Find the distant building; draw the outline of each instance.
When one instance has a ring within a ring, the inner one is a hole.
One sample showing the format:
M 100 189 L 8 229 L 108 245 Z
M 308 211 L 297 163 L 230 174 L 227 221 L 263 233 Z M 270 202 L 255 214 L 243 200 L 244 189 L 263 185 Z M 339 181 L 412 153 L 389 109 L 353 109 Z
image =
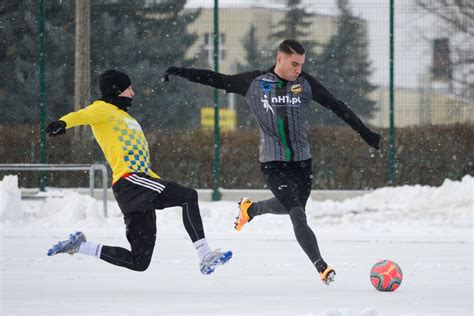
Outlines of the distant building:
M 425 125 L 451 124 L 458 123 L 474 123 L 474 104 L 466 100 L 460 99 L 456 96 L 447 94 L 444 89 L 431 89 L 397 88 L 395 91 L 394 115 L 396 127 L 401 127 Z M 386 87 L 380 87 L 371 93 L 370 98 L 376 101 L 376 111 L 373 118 L 368 122 L 373 126 L 385 128 L 389 127 L 389 89 Z
M 418 88 L 395 88 L 395 94 L 394 115 L 396 127 L 465 123 L 474 123 L 474 104 L 468 93 L 459 93 L 459 89 L 453 88 L 453 69 L 450 54 L 449 38 L 438 38 L 433 41 L 432 62 L 432 66 L 429 72 L 423 75 L 419 75 L 418 82 Z M 389 92 L 388 88 L 380 87 L 369 96 L 376 101 L 377 111 L 370 122 L 373 126 L 384 127 L 389 127 Z
M 282 5 L 283 1 L 266 1 L 264 6 L 264 1 L 258 1 L 236 4 L 232 6 L 226 5 L 219 6 L 219 71 L 228 74 L 232 74 L 237 72 L 237 63 L 245 64 L 245 50 L 242 43 L 252 24 L 256 27 L 256 37 L 261 40 L 260 46 L 270 48 L 273 55 L 277 47 L 278 42 L 269 43 L 268 35 L 276 31 L 278 22 L 283 18 L 287 10 L 285 5 Z M 204 56 L 210 69 L 212 69 L 213 63 L 213 32 L 214 12 L 213 7 L 200 7 L 202 11 L 201 15 L 189 26 L 188 31 L 197 33 L 198 39 L 188 52 L 186 57 L 200 57 Z M 307 39 L 316 40 L 320 43 L 327 43 L 331 37 L 337 32 L 337 16 L 314 14 L 312 20 L 312 25 L 308 28 L 309 36 L 299 40 L 305 40 Z M 192 7 L 188 9 L 194 10 L 198 7 Z

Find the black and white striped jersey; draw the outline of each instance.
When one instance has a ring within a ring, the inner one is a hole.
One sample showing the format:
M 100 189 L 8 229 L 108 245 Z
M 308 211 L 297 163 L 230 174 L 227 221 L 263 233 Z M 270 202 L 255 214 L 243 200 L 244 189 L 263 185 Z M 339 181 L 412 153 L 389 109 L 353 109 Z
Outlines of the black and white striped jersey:
M 272 67 L 266 71 L 259 70 L 232 75 L 226 75 L 207 70 L 188 68 L 180 68 L 180 76 L 199 83 L 225 90 L 229 93 L 236 93 L 244 96 L 256 118 L 260 129 L 260 139 L 259 162 L 280 161 L 297 161 L 306 160 L 311 158 L 308 136 L 308 112 L 311 101 L 315 101 L 331 110 L 360 134 L 369 130 L 345 103 L 336 98 L 316 79 L 310 75 L 303 72 L 295 81 L 290 82 L 280 78 L 275 74 Z

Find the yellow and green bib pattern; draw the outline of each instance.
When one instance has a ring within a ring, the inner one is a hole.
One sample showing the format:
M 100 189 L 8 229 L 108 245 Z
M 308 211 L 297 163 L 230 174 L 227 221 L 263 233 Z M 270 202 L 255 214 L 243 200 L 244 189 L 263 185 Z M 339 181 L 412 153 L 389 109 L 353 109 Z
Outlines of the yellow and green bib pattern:
M 146 173 L 147 175 L 150 168 L 148 144 L 140 127 L 136 121 L 128 118 L 121 119 L 123 118 L 110 117 L 109 119 L 113 125 L 113 129 L 122 145 L 122 149 L 124 153 L 124 162 L 127 163 L 129 168 L 135 172 Z
M 62 117 L 61 120 L 65 121 L 68 129 L 80 125 L 90 125 L 93 133 L 107 160 L 113 171 L 113 182 L 116 182 L 123 175 L 129 173 L 144 173 L 155 178 L 160 178 L 150 168 L 150 161 L 149 148 L 144 134 L 138 122 L 126 112 L 121 110 L 114 105 L 101 101 L 96 101 L 87 107 L 78 111 L 70 113 Z

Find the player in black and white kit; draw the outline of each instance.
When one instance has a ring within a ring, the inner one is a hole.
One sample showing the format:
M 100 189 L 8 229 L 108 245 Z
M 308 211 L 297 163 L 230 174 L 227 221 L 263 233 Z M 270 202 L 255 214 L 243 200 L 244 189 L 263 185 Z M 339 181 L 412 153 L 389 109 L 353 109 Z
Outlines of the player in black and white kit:
M 256 202 L 243 198 L 239 203 L 240 208 L 235 227 L 238 231 L 255 216 L 269 213 L 274 214 L 289 214 L 294 228 L 296 239 L 320 274 L 321 280 L 327 285 L 334 280 L 335 272 L 322 258 L 315 235 L 307 223 L 305 207 L 311 191 L 312 181 L 312 163 L 308 138 L 308 114 L 310 103 L 315 101 L 332 111 L 350 126 L 372 147 L 379 149 L 380 135 L 371 131 L 363 123 L 345 103 L 334 96 L 316 79 L 301 70 L 305 60 L 305 49 L 299 42 L 289 39 L 280 43 L 276 60 L 276 65 L 265 71 L 259 70 L 231 75 L 227 75 L 207 70 L 171 67 L 166 70 L 165 81 L 171 75 L 177 75 L 186 79 L 244 96 L 256 118 L 260 129 L 260 139 L 259 158 L 264 178 L 275 197 L 267 200 Z

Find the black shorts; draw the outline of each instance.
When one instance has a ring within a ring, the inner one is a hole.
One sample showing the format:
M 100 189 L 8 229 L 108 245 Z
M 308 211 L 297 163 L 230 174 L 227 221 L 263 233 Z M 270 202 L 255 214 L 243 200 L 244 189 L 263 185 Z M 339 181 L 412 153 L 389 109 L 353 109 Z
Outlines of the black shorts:
M 288 211 L 295 207 L 305 207 L 311 191 L 313 177 L 312 172 L 312 159 L 302 161 L 289 161 L 291 162 L 277 161 L 267 162 L 261 164 L 261 171 L 269 188 L 277 199 Z
M 145 174 L 129 174 L 119 179 L 112 187 L 115 198 L 123 214 L 159 209 L 176 206 L 181 206 L 187 201 L 189 196 L 193 194 L 193 189 L 185 187 L 173 181 L 153 178 Z

